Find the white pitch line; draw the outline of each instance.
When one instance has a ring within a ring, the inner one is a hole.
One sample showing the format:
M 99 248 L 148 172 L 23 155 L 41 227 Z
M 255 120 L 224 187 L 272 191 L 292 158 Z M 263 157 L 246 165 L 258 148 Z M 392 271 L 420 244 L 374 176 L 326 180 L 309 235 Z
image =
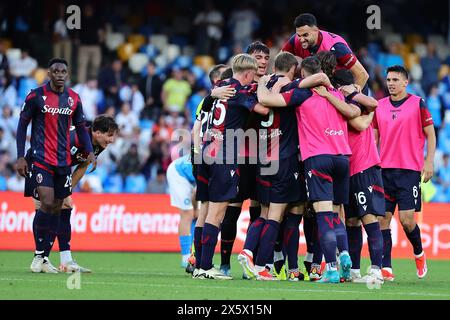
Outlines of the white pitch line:
M 281 288 L 271 288 L 249 287 L 246 286 L 242 287 L 218 286 L 187 285 L 167 284 L 151 284 L 139 283 L 123 282 L 119 283 L 96 281 L 88 281 L 82 280 L 82 284 L 92 285 L 127 286 L 150 287 L 168 287 L 172 288 L 176 287 L 185 288 L 219 289 L 228 289 L 226 288 L 241 290 L 277 291 L 286 292 L 325 293 L 333 292 L 334 293 L 344 293 L 367 294 L 372 294 L 380 291 L 374 289 L 365 291 L 322 289 L 303 289 Z M 383 294 L 390 295 L 424 296 L 437 297 L 450 297 L 450 294 L 431 293 L 413 292 L 389 292 L 383 291 Z M 0 281 L 14 281 L 37 282 L 64 282 L 60 280 L 44 279 L 40 280 L 34 279 L 1 278 L 0 278 Z M 201 281 L 200 280 L 192 280 L 194 281 Z

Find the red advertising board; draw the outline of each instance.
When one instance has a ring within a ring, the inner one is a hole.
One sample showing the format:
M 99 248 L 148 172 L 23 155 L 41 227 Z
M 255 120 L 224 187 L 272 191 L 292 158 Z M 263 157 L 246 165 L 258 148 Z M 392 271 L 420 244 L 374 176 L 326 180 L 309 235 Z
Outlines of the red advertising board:
M 103 194 L 83 194 L 79 193 L 73 195 L 75 207 L 72 216 L 72 249 L 76 251 L 136 251 L 159 252 L 179 252 L 178 231 L 179 216 L 176 208 L 171 207 L 168 195 Z M 0 250 L 34 250 L 32 230 L 32 223 L 34 215 L 34 206 L 30 198 L 24 198 L 22 193 L 0 192 Z M 424 204 L 422 213 L 417 216 L 421 227 L 423 244 L 428 257 L 440 259 L 450 259 L 450 204 Z M 393 257 L 412 257 L 412 249 L 399 223 L 396 216 L 391 225 L 393 242 Z M 245 204 L 238 225 L 237 237 L 233 251 L 238 252 L 242 249 L 249 218 L 248 205 Z M 300 254 L 305 254 L 305 242 L 301 227 Z M 363 254 L 367 256 L 366 245 Z

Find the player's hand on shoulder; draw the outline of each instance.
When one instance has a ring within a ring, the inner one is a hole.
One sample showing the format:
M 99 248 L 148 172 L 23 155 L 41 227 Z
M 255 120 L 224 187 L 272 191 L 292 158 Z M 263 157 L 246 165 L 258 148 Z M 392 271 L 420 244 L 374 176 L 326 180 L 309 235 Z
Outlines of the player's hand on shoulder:
M 323 86 L 318 86 L 314 88 L 313 89 L 314 93 L 315 92 L 322 97 L 326 97 L 329 93 L 327 89 Z
M 26 176 L 28 173 L 28 164 L 25 158 L 24 157 L 20 157 L 22 158 L 17 159 L 16 164 L 16 169 L 18 174 L 23 177 L 27 177 Z
M 346 86 L 341 86 L 339 89 L 340 92 L 346 97 L 355 92 L 356 92 L 356 87 L 353 85 L 344 85 Z
M 232 98 L 236 93 L 236 89 L 232 87 L 229 85 L 225 86 L 217 87 L 211 90 L 211 95 L 214 99 L 215 98 L 222 100 L 226 100 Z
M 292 82 L 291 81 L 288 77 L 279 77 L 276 82 L 275 81 L 274 88 L 276 85 L 279 89 L 280 88 Z
M 258 84 L 261 85 L 267 86 L 265 85 L 270 81 L 270 77 L 269 75 L 265 75 L 263 76 L 258 80 Z
M 90 163 L 96 162 L 95 161 L 95 156 L 93 152 L 90 152 L 87 158 L 87 162 Z
M 328 76 L 324 73 L 322 73 L 322 79 L 323 77 L 322 84 L 322 85 L 326 87 L 327 88 L 333 88 L 333 86 Z

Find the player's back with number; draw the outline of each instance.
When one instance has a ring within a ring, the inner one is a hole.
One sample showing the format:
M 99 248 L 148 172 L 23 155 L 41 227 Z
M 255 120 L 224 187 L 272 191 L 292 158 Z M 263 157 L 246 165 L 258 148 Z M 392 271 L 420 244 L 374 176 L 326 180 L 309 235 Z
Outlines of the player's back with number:
M 231 133 L 234 134 L 236 130 L 240 129 L 245 130 L 250 113 L 257 102 L 254 86 L 242 86 L 238 80 L 232 78 L 221 82 L 218 86 L 225 86 L 229 85 L 236 89 L 236 95 L 228 100 L 216 100 L 209 114 L 207 135 L 209 135 L 206 144 L 214 143 L 216 148 L 222 146 L 225 155 L 227 151 L 227 135 Z M 234 150 L 236 156 L 236 150 L 237 146 L 234 142 Z M 226 131 L 231 129 L 232 131 Z M 230 148 L 233 146 L 228 146 Z

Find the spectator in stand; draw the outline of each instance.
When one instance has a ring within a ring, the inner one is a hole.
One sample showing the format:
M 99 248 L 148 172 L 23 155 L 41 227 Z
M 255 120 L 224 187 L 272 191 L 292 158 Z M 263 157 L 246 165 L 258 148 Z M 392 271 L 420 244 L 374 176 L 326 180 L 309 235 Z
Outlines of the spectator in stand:
M 130 105 L 127 101 L 122 104 L 121 111 L 117 115 L 115 119 L 120 129 L 119 134 L 122 137 L 128 139 L 132 137 L 135 128 L 139 126 L 139 120 L 137 115 L 131 111 Z
M 31 77 L 32 74 L 37 67 L 38 65 L 36 59 L 32 58 L 27 50 L 23 50 L 21 53 L 21 57 L 19 59 L 11 61 L 10 66 L 10 71 L 12 76 L 18 80 L 25 78 Z
M 0 148 L 1 158 L 6 153 L 10 155 L 13 154 L 14 154 L 11 149 L 11 144 L 15 143 L 13 142 L 15 141 L 6 135 L 5 134 L 5 130 L 0 124 Z M 0 171 L 0 175 L 2 175 L 1 169 Z
M 198 90 L 194 92 L 188 100 L 186 108 L 186 118 L 190 126 L 191 127 L 196 119 L 196 112 L 199 105 L 208 93 L 206 88 L 202 86 L 202 87 L 198 88 Z
M 407 90 L 408 93 L 420 96 L 421 98 L 425 100 L 426 96 L 421 84 L 420 80 L 421 80 L 423 72 L 421 66 L 418 64 L 413 64 L 410 70 L 410 77 L 411 81 L 408 85 Z
M 140 119 L 140 115 L 144 107 L 144 98 L 142 94 L 139 90 L 138 85 L 133 81 L 135 80 L 131 80 L 130 79 L 129 84 L 122 86 L 122 87 L 119 92 L 119 97 L 121 101 L 121 103 L 126 102 L 130 104 L 132 112 L 138 116 Z
M 438 137 L 439 131 L 442 125 L 442 120 L 444 116 L 444 112 L 445 112 L 443 107 L 441 98 L 439 95 L 438 85 L 433 85 L 430 90 L 430 93 L 426 99 L 426 104 L 431 115 L 433 119 L 434 128 L 435 128 L 436 137 L 438 140 Z
M 9 73 L 9 66 L 8 59 L 6 55 L 6 47 L 3 40 L 0 39 L 0 78 L 3 77 L 7 76 Z
M 83 176 L 79 183 L 81 192 L 90 193 L 102 193 L 103 189 L 102 182 L 100 178 L 97 174 L 88 174 Z
M 161 168 L 157 169 L 157 174 L 156 178 L 154 178 L 150 179 L 147 188 L 147 193 L 154 194 L 165 194 L 167 193 L 168 185 L 167 183 L 165 171 Z
M 153 130 L 154 138 L 153 140 L 169 143 L 173 132 L 174 131 L 173 126 L 171 126 L 167 123 L 167 119 L 165 116 L 161 115 L 157 124 L 154 125 Z
M 16 172 L 7 179 L 7 189 L 10 191 L 17 192 L 21 192 L 24 190 L 25 186 L 25 178 L 22 176 L 15 170 Z
M 446 201 L 448 202 L 450 198 L 450 167 L 449 154 L 444 154 L 443 157 L 443 165 L 437 170 L 437 174 L 435 179 L 433 181 L 437 183 L 437 187 L 436 185 L 438 195 L 436 197 L 438 201 Z
M 158 119 L 161 113 L 162 105 L 161 97 L 162 89 L 162 82 L 160 78 L 156 73 L 156 66 L 154 61 L 150 61 L 147 66 L 147 75 L 141 79 L 140 86 L 140 91 L 144 94 L 145 104 L 142 117 L 154 120 Z
M 128 150 L 122 157 L 117 168 L 117 171 L 122 177 L 124 179 L 131 174 L 138 174 L 140 171 L 141 167 L 139 159 L 137 146 L 136 144 L 132 144 Z
M 245 0 L 238 3 L 237 9 L 232 12 L 229 20 L 228 25 L 231 29 L 232 36 L 233 42 L 233 47 L 239 52 L 243 52 L 250 43 L 252 43 L 253 39 L 252 37 L 254 32 L 258 29 L 261 23 L 260 20 L 248 1 Z
M 17 99 L 17 91 L 13 83 L 12 78 L 9 74 L 8 75 L 0 76 L 0 109 L 4 107 L 5 106 L 9 106 L 13 108 L 17 107 L 18 106 Z
M 115 59 L 111 65 L 105 68 L 100 72 L 99 77 L 99 86 L 103 93 L 105 98 L 105 102 L 107 106 L 113 105 L 117 108 L 115 109 L 118 110 L 120 106 L 119 90 L 126 82 L 127 77 L 122 63 L 119 59 Z
M 189 82 L 184 79 L 182 70 L 178 67 L 174 67 L 172 70 L 172 75 L 169 79 L 164 82 L 162 90 L 162 96 L 161 96 L 164 108 L 166 111 L 180 114 L 184 114 L 185 106 L 187 99 L 190 95 L 192 90 Z
M 11 176 L 15 173 L 14 167 L 11 155 L 12 154 L 7 151 L 7 146 L 4 146 L 3 140 L 4 141 L 3 135 L 3 131 L 0 127 L 0 176 L 7 178 Z
M 18 116 L 13 114 L 13 110 L 10 106 L 6 105 L 5 105 L 1 111 L 0 122 L 0 127 L 2 127 L 5 131 L 5 136 L 13 141 L 15 140 L 16 136 L 16 132 L 19 120 Z M 15 145 L 14 142 L 13 145 Z M 10 146 L 13 147 L 15 146 Z
M 435 84 L 439 82 L 438 76 L 439 70 L 441 66 L 441 62 L 439 58 L 436 53 L 436 46 L 432 43 L 428 43 L 427 48 L 427 55 L 420 60 L 420 64 L 422 68 L 423 72 L 421 84 L 424 91 L 427 95 L 430 93 L 431 87 Z
M 95 16 L 93 5 L 87 4 L 82 11 L 82 27 L 78 32 L 77 44 L 79 44 L 78 51 L 78 66 L 77 83 L 85 83 L 88 77 L 97 77 L 99 69 L 101 65 L 102 58 L 101 45 L 104 41 L 105 35 L 102 24 L 98 16 Z
M 131 85 L 131 97 L 130 102 L 132 110 L 138 117 L 138 118 L 142 118 L 142 113 L 145 106 L 145 101 L 144 97 L 142 93 L 139 89 L 139 87 L 137 83 L 132 82 Z
M 396 43 L 391 43 L 388 48 L 389 53 L 380 54 L 378 63 L 383 71 L 382 77 L 384 80 L 385 76 L 384 71 L 389 67 L 393 65 L 399 65 L 403 66 L 404 64 L 403 58 L 400 56 L 399 52 L 400 48 L 400 44 L 395 42 Z
M 370 56 L 366 47 L 361 47 L 358 53 L 358 56 L 359 60 L 364 67 L 367 71 L 369 75 L 369 80 L 367 81 L 372 82 L 375 78 L 375 73 L 376 63 L 374 59 Z
M 99 112 L 98 111 L 98 105 L 101 99 L 101 93 L 98 87 L 98 82 L 96 78 L 91 78 L 85 83 L 80 83 L 74 86 L 73 89 L 75 91 L 79 94 L 80 98 L 83 103 L 83 110 L 87 121 L 92 122 L 95 118 Z
M 71 56 L 72 58 L 72 42 L 69 35 L 66 25 L 65 11 L 65 7 L 61 4 L 58 9 L 58 18 L 55 22 L 53 26 L 53 38 L 52 36 L 53 44 L 53 57 L 59 57 L 63 58 L 72 66 Z
M 216 9 L 212 1 L 206 1 L 205 6 L 205 10 L 198 13 L 194 20 L 194 24 L 196 27 L 196 50 L 198 55 L 209 55 L 217 60 L 218 56 L 218 51 L 222 37 L 222 27 L 224 23 L 224 18 L 221 12 Z

